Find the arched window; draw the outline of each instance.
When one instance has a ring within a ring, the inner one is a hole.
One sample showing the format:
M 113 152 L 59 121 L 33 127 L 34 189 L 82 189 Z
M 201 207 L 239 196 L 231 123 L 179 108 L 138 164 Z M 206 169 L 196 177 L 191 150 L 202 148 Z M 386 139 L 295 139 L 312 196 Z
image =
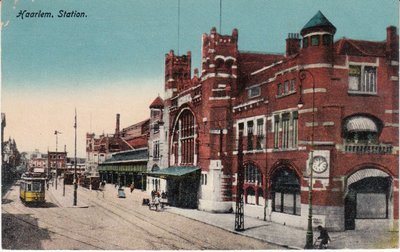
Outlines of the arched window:
M 264 201 L 263 191 L 262 188 L 258 188 L 257 191 L 257 205 L 264 205 L 265 202 Z
M 254 205 L 256 204 L 255 191 L 253 187 L 248 187 L 246 190 L 246 201 L 245 199 L 246 204 L 250 204 Z
M 175 157 L 174 163 L 177 165 L 194 165 L 195 145 L 195 119 L 191 111 L 185 109 L 180 115 L 178 119 L 175 124 L 172 142 L 172 147 L 171 145 L 173 156 Z
M 250 163 L 245 166 L 244 179 L 245 183 L 254 183 L 258 185 L 261 185 L 262 181 L 261 178 L 261 174 L 260 172 L 254 164 L 253 164 Z
M 301 213 L 300 188 L 299 180 L 297 176 L 293 170 L 286 168 L 282 168 L 275 172 L 272 178 L 272 207 L 273 211 L 296 215 L 300 215 Z

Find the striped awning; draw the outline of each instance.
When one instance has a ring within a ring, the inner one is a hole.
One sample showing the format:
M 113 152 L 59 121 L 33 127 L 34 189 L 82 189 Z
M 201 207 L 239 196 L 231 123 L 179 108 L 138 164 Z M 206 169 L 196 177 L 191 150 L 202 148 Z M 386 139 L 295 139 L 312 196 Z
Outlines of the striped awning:
M 370 132 L 378 132 L 378 129 L 376 124 L 372 119 L 365 117 L 360 116 L 356 116 L 349 119 L 346 124 L 346 128 L 348 132 L 361 132 L 365 131 Z

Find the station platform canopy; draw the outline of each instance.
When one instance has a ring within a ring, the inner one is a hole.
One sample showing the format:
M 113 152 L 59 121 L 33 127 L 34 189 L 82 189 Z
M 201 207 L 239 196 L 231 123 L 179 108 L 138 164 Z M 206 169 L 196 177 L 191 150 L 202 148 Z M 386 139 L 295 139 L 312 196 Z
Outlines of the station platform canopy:
M 148 176 L 159 177 L 180 177 L 191 174 L 199 170 L 200 170 L 200 168 L 195 166 L 172 166 L 167 168 L 158 170 L 156 171 L 148 172 L 147 174 Z

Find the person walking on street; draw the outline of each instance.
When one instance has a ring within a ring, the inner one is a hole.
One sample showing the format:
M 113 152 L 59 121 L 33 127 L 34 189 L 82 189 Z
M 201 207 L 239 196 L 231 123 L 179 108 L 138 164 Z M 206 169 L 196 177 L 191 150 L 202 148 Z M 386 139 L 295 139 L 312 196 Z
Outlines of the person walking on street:
M 130 186 L 130 192 L 132 193 L 134 189 L 134 184 L 133 182 Z
M 160 203 L 160 198 L 157 194 L 154 199 L 154 203 L 156 210 L 157 211 L 158 211 Z

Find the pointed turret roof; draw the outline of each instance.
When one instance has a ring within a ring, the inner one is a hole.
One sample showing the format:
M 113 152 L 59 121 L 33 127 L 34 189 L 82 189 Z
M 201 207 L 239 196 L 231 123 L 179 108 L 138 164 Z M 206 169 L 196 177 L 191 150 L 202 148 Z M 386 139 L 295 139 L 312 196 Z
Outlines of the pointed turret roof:
M 164 103 L 163 99 L 159 96 L 151 103 L 150 108 L 164 108 Z
M 308 30 L 312 28 L 320 28 L 324 27 L 328 28 L 332 30 L 332 33 L 335 33 L 336 29 L 336 27 L 323 15 L 321 11 L 318 11 L 307 23 L 302 29 L 301 32 L 302 36 L 304 34 L 306 30 Z

